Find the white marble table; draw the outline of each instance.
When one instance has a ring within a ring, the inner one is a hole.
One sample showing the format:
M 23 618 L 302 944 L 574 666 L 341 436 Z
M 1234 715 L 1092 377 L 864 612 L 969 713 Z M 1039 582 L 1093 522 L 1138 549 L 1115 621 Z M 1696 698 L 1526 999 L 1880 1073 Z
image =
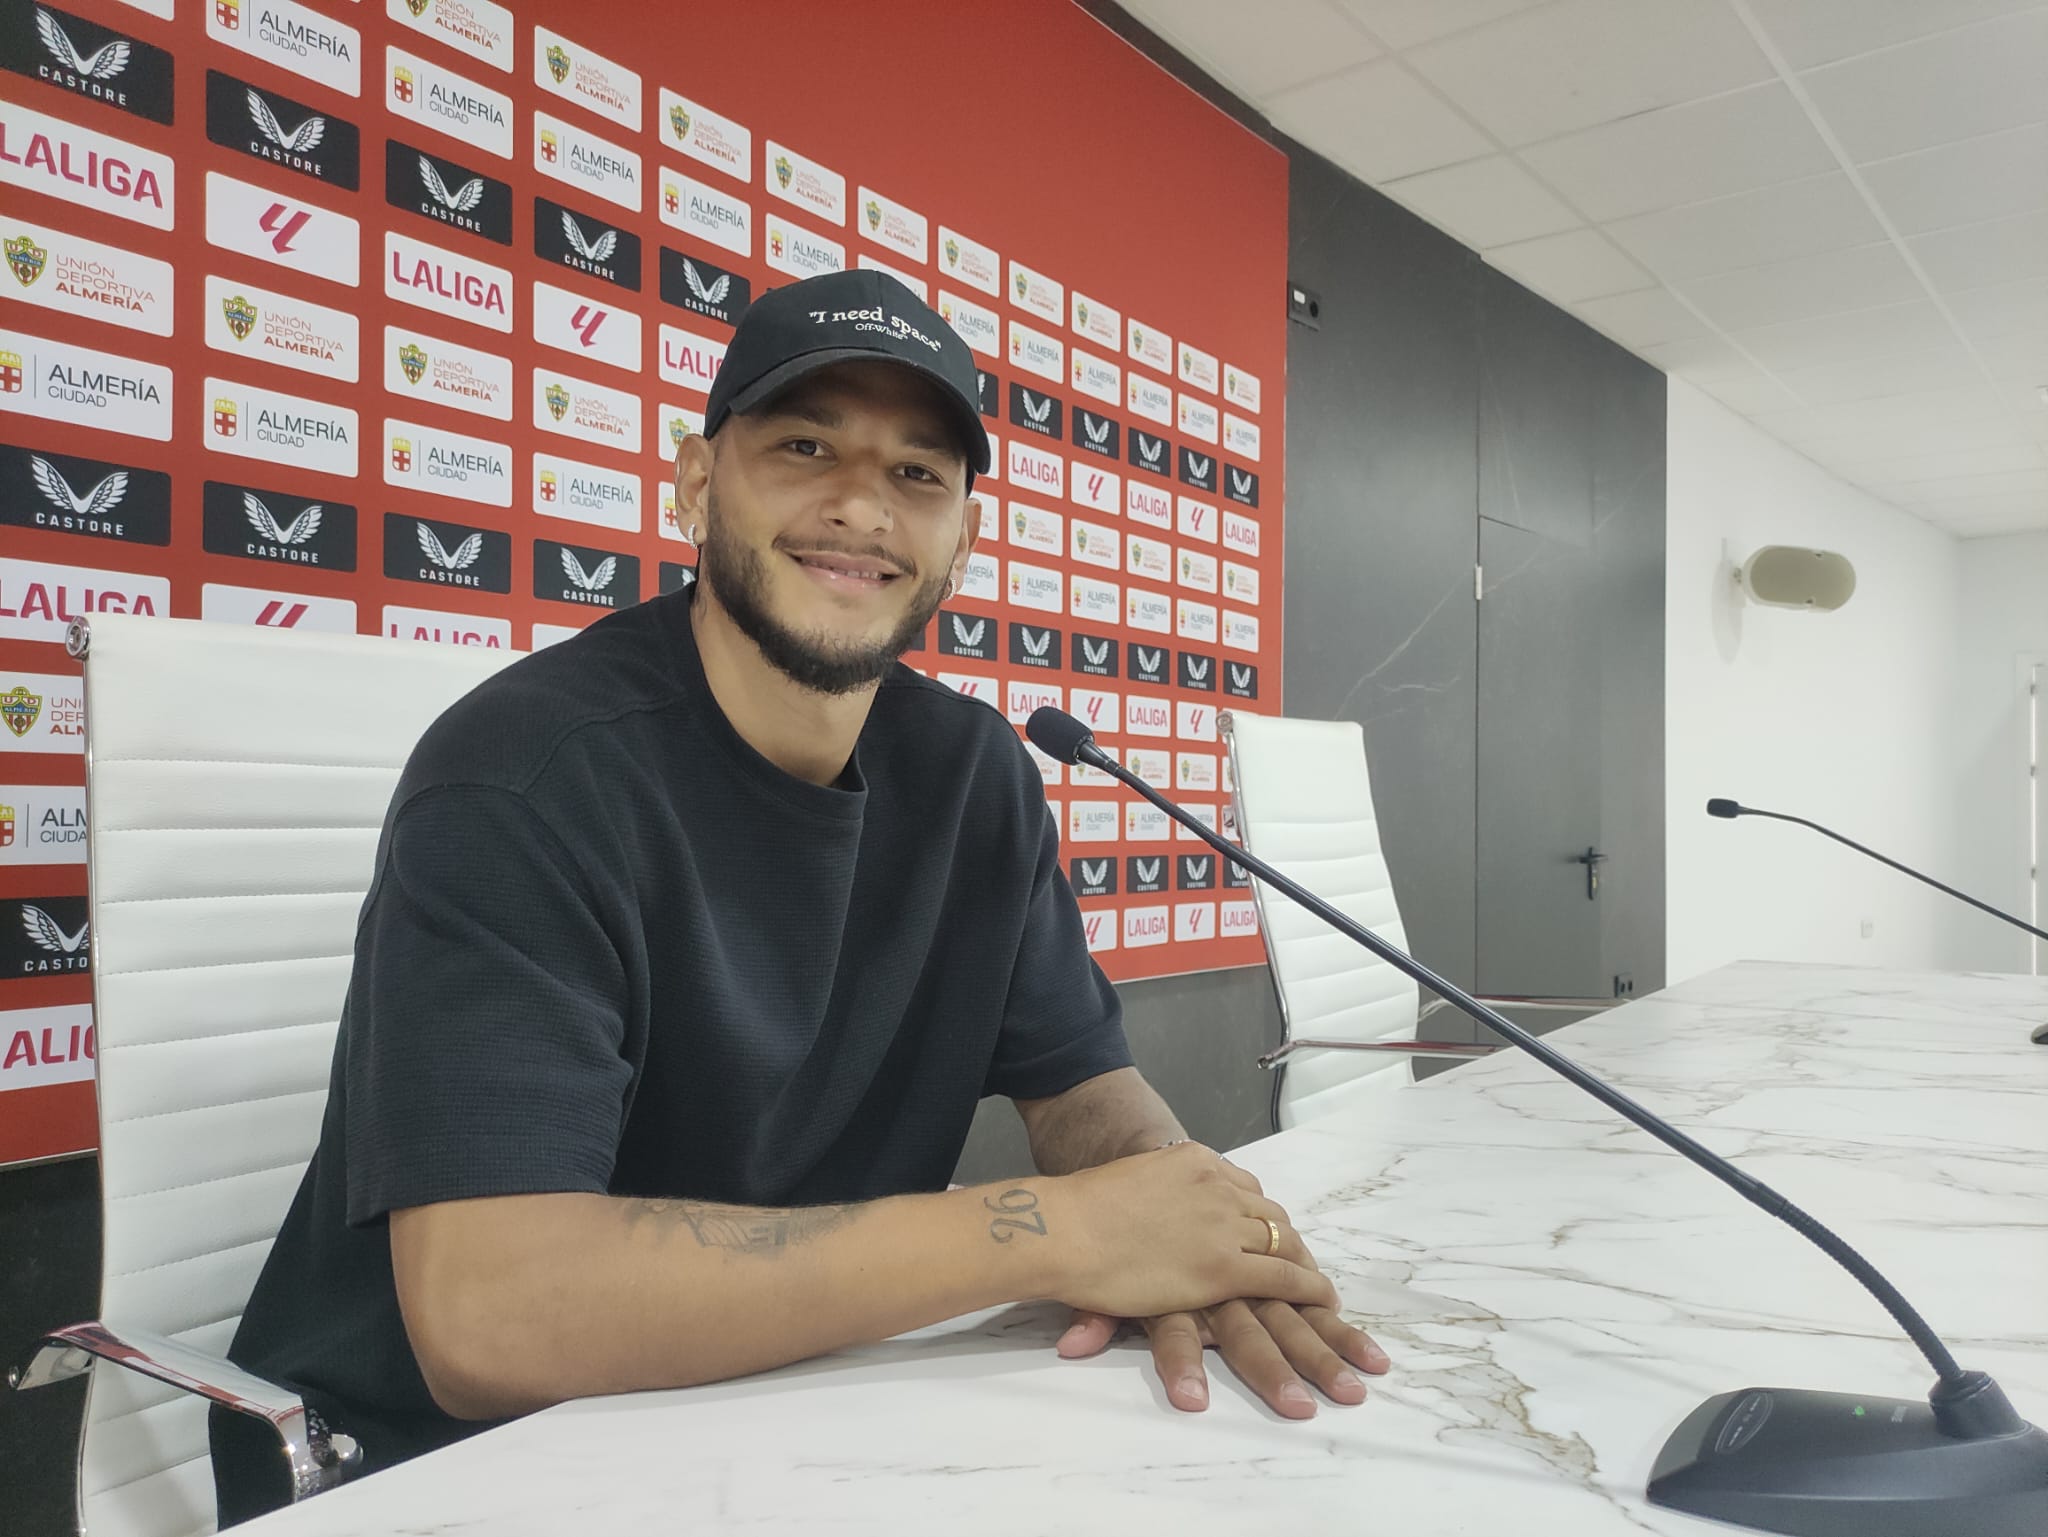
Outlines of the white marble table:
M 1520 1054 L 1508 1052 L 1392 1096 L 1363 1119 L 1323 1120 L 1236 1154 L 1293 1213 L 1348 1302 L 1395 1360 L 1366 1404 L 1287 1424 L 1217 1371 L 1211 1409 L 1196 1417 L 1170 1411 L 1135 1340 L 1085 1364 L 1056 1360 L 1057 1308 L 1005 1309 L 737 1383 L 563 1405 L 246 1527 L 254 1537 L 469 1533 L 635 1537 L 654 1532 L 1119 1533 L 1371 1532 L 1407 1537 L 1712 1533 L 1727 1529 L 1653 1509 L 1640 1494 L 1662 1439 L 1704 1397 L 1749 1384 L 1924 1395 L 1932 1373 L 1856 1285 L 1804 1242 Z M 1968 1365 L 1991 1370 L 2030 1419 L 2048 1419 L 2048 1051 L 2027 1036 L 2048 1014 L 2048 981 L 1747 964 L 1718 971 L 1557 1033 L 1552 1040 L 1837 1227 L 1896 1281 Z

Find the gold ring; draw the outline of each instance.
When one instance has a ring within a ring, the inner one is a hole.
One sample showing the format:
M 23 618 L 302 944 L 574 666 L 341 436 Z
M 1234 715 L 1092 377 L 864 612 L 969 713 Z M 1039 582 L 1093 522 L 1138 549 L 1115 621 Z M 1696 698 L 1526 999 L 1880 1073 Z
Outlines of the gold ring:
M 1281 1242 L 1281 1230 L 1278 1223 L 1271 1219 L 1266 1219 L 1270 1234 L 1269 1245 L 1267 1252 L 1268 1257 L 1276 1257 L 1279 1253 Z

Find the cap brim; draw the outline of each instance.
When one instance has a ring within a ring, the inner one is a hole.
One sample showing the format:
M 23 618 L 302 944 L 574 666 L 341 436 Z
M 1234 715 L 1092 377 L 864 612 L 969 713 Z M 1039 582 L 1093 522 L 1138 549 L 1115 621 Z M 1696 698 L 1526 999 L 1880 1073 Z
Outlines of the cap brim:
M 977 407 L 962 399 L 951 382 L 937 369 L 906 358 L 895 357 L 864 348 L 827 348 L 797 355 L 775 366 L 732 397 L 727 406 L 732 413 L 745 414 L 768 402 L 771 398 L 796 381 L 823 368 L 846 362 L 870 362 L 901 367 L 921 374 L 937 386 L 939 397 L 954 417 L 968 452 L 968 465 L 978 474 L 988 474 L 992 460 L 991 446 Z

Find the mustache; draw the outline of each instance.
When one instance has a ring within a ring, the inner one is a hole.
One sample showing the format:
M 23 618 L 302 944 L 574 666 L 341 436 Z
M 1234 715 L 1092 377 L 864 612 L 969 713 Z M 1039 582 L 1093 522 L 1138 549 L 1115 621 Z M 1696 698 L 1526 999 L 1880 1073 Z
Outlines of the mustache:
M 774 547 L 783 553 L 798 557 L 817 556 L 838 556 L 851 559 L 878 561 L 904 576 L 915 576 L 915 567 L 899 555 L 875 545 L 864 547 L 829 544 L 794 544 L 778 539 Z

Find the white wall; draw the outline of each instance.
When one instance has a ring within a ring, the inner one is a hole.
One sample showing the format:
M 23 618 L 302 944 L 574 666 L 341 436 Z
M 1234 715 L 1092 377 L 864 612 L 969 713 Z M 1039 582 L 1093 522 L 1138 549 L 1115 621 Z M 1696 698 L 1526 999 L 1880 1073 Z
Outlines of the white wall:
M 2028 915 L 2028 827 L 2025 704 L 2020 682 L 2022 658 L 2048 659 L 2048 532 L 1966 540 L 1961 545 L 1961 610 L 1957 680 L 1954 695 L 1954 743 L 1961 809 L 1954 885 L 2026 919 Z M 1959 905 L 1951 916 L 1952 955 L 1958 967 L 2005 971 L 2029 970 L 2028 936 Z
M 1755 819 L 1717 820 L 1702 810 L 1711 795 L 1805 816 L 1938 875 L 1954 871 L 1958 805 L 1950 703 L 1958 652 L 1960 546 L 1952 537 L 1839 481 L 1675 377 L 1668 402 L 1666 711 L 1668 976 L 1673 982 L 1742 957 L 1927 968 L 1952 966 L 1950 900 L 1805 829 Z M 1769 609 L 1746 603 L 1733 591 L 1731 563 L 1772 542 L 1835 550 L 1855 563 L 1859 587 L 1849 604 L 1832 615 Z

